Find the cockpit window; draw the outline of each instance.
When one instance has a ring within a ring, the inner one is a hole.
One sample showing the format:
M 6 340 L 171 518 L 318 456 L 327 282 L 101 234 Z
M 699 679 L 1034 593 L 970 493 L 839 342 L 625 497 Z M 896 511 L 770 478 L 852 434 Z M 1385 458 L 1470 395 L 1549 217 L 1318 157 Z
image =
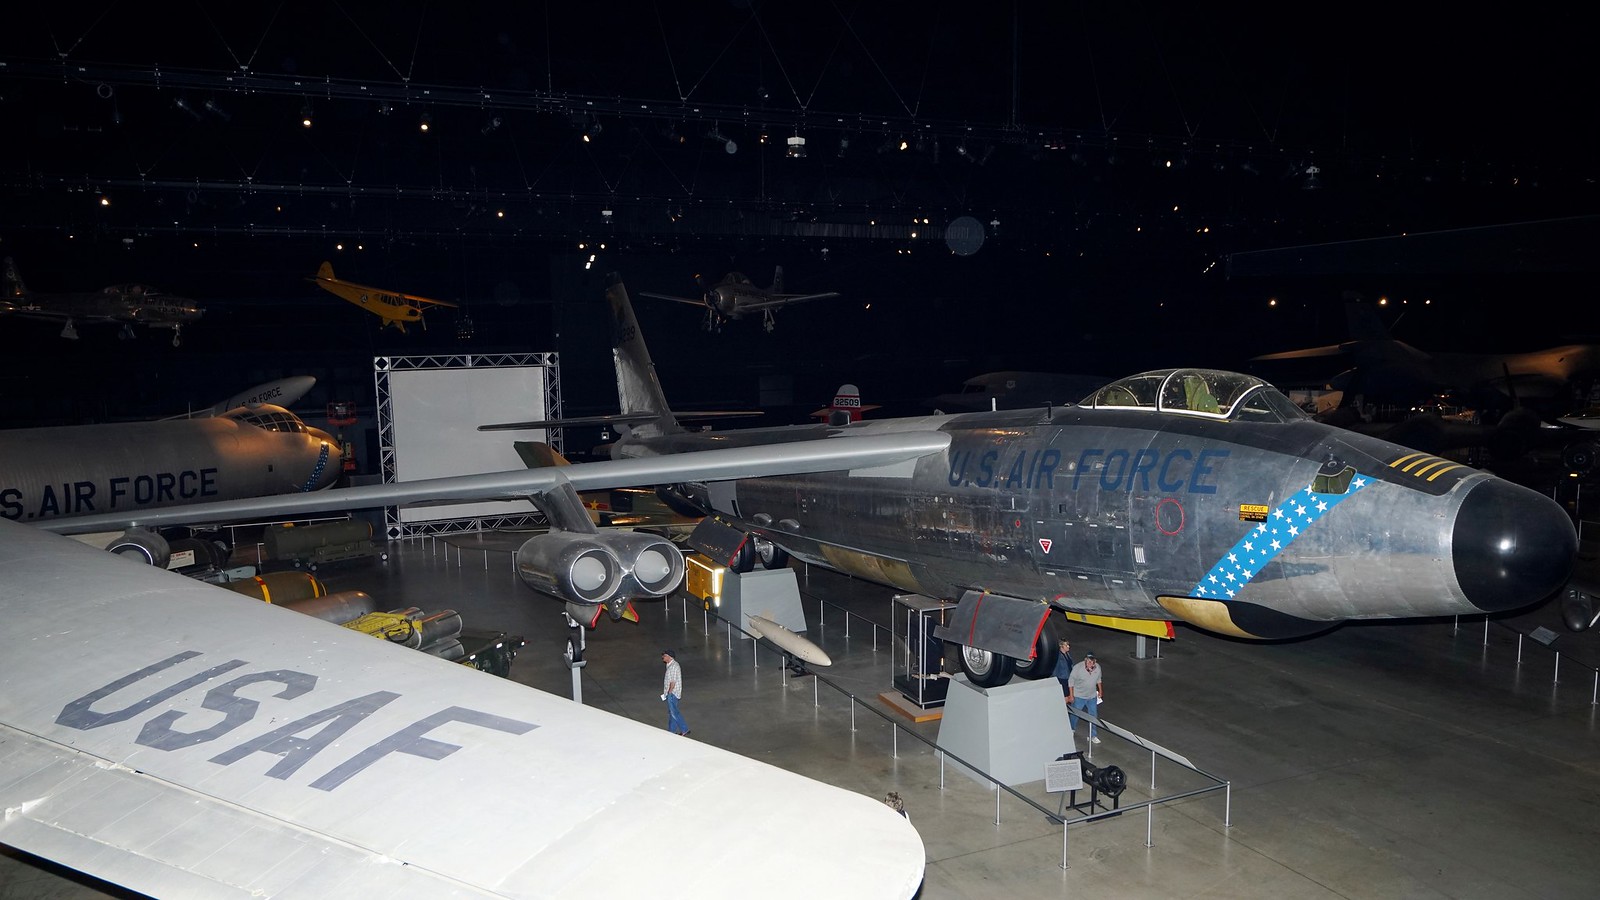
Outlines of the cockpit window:
M 1093 408 L 1143 409 L 1243 421 L 1283 422 L 1306 418 L 1305 414 L 1274 388 L 1254 376 L 1218 370 L 1198 369 L 1171 369 L 1138 374 L 1108 384 L 1084 400 L 1080 405 Z
M 283 408 L 266 405 L 252 407 L 241 407 L 226 413 L 226 416 L 242 423 L 253 425 L 267 431 L 296 434 L 306 433 L 306 427 L 298 417 Z

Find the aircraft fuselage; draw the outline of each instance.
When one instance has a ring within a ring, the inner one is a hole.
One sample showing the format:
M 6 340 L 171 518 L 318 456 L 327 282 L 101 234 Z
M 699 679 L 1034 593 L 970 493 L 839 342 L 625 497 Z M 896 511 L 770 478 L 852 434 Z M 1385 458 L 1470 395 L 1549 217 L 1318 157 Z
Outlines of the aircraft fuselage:
M 1516 608 L 1544 598 L 1565 580 L 1575 546 L 1573 529 L 1562 510 L 1540 494 L 1469 468 L 1309 420 L 1257 424 L 1116 410 L 1071 407 L 816 426 L 808 437 L 937 429 L 952 435 L 949 450 L 901 470 L 831 473 L 680 486 L 686 497 L 786 549 L 797 558 L 906 590 L 952 599 L 972 590 L 1049 603 L 1069 611 L 1151 619 L 1182 618 L 1225 633 L 1265 638 L 1307 633 L 1346 619 L 1468 614 Z M 794 440 L 796 428 L 657 437 L 623 450 L 625 455 Z
M 91 514 L 126 513 L 172 505 L 253 497 L 327 487 L 340 476 L 341 453 L 337 442 L 277 407 L 261 406 L 218 417 L 0 431 L 0 518 L 29 522 Z

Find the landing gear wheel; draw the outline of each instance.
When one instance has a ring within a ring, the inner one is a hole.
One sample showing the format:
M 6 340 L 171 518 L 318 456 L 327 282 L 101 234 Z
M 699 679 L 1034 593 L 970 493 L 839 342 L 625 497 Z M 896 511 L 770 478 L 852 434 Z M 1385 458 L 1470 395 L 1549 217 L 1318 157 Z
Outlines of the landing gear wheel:
M 1036 639 L 1034 659 L 1025 660 L 1019 659 L 1014 661 L 1015 674 L 1025 679 L 1036 680 L 1052 675 L 1059 653 L 1059 643 L 1047 621 Z
M 981 687 L 995 687 L 1007 683 L 1013 673 L 1015 661 L 1011 657 L 966 645 L 960 645 L 960 662 L 962 670 L 973 685 Z
M 755 545 L 755 539 L 753 535 L 747 535 L 745 539 L 740 545 L 733 558 L 731 568 L 736 572 L 743 574 L 753 571 L 757 557 Z
M 766 570 L 775 570 L 787 567 L 790 557 L 787 551 L 768 540 L 752 535 L 749 540 L 755 544 L 754 551 L 761 564 L 762 568 Z

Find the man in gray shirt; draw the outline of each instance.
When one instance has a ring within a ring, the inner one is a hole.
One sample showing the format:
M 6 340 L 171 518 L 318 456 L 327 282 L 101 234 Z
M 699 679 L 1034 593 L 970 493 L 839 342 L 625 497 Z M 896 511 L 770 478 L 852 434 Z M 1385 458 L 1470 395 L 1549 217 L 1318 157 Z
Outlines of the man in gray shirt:
M 687 736 L 690 730 L 679 710 L 679 704 L 682 694 L 682 671 L 673 651 L 669 649 L 662 652 L 662 660 L 666 667 L 664 676 L 661 699 L 667 704 L 669 717 L 668 727 L 670 732 Z
M 1080 663 L 1074 666 L 1068 679 L 1068 703 L 1072 710 L 1080 710 L 1092 715 L 1098 716 L 1097 706 L 1102 694 L 1102 671 L 1098 666 L 1096 655 L 1088 652 Z M 1101 740 L 1097 737 L 1095 723 L 1089 722 L 1089 742 L 1097 744 Z M 1069 727 L 1075 731 L 1078 717 L 1069 710 Z

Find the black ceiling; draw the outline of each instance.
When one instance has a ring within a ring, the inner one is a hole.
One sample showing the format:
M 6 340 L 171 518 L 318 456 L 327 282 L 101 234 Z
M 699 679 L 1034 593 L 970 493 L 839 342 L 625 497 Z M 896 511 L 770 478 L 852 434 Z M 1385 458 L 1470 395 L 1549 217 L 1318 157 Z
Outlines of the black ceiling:
M 1575 23 L 1487 13 L 1409 14 L 1379 3 L 1305 7 L 1175 4 L 660 2 L 649 4 L 284 3 L 41 4 L 10 12 L 0 39 L 0 243 L 36 289 L 70 289 L 138 278 L 210 301 L 214 345 L 195 327 L 196 354 L 226 355 L 262 343 L 359 358 L 398 347 L 392 334 L 348 340 L 357 314 L 303 284 L 323 258 L 353 278 L 470 302 L 479 346 L 533 330 L 540 350 L 601 332 L 558 311 L 568 293 L 588 297 L 611 267 L 648 289 L 692 292 L 691 273 L 743 268 L 764 285 L 780 264 L 797 290 L 841 290 L 854 301 L 848 312 L 795 312 L 740 367 L 816 359 L 830 370 L 899 353 L 879 347 L 890 333 L 921 342 L 931 330 L 955 337 L 926 351 L 971 367 L 1117 367 L 1129 347 L 1161 354 L 1207 333 L 1217 346 L 1291 340 L 1297 327 L 1342 321 L 1336 301 L 1363 273 L 1315 294 L 1322 307 L 1265 338 L 1259 302 L 1287 284 L 1228 283 L 1225 261 L 1232 252 L 1593 214 L 1593 153 L 1586 123 L 1595 101 L 1583 30 Z M 982 223 L 984 244 L 968 257 L 952 253 L 947 226 L 963 215 Z M 692 312 L 659 312 L 701 358 L 733 343 L 701 344 Z M 454 339 L 449 321 L 403 347 L 414 350 Z M 295 327 L 334 321 L 341 339 Z M 785 153 L 794 136 L 806 138 L 803 158 Z M 1158 309 L 1184 316 L 1155 327 Z M 1025 360 L 998 351 L 1027 346 Z

